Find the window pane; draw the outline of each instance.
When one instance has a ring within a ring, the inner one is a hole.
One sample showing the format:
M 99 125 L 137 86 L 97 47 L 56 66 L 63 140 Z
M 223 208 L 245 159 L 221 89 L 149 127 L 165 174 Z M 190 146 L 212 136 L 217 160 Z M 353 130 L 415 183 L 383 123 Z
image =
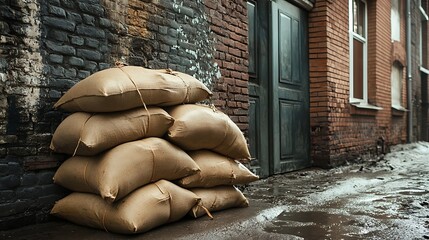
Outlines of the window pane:
M 359 10 L 358 25 L 358 34 L 362 36 L 363 37 L 365 37 L 365 13 L 366 15 L 365 8 L 365 3 L 363 1 L 359 0 L 359 5 L 358 12 Z
M 399 0 L 392 0 L 391 3 L 391 36 L 392 40 L 400 41 L 400 17 L 399 4 Z
M 360 41 L 355 39 L 353 39 L 353 97 L 358 99 L 362 99 L 364 98 L 363 89 L 363 84 L 364 76 L 363 72 L 364 68 L 364 61 L 363 57 L 364 45 L 365 44 Z
M 366 17 L 365 4 L 363 1 L 359 0 L 353 0 L 353 8 L 352 12 L 353 16 L 353 31 L 363 37 L 365 37 L 365 25 Z
M 397 107 L 401 106 L 402 94 L 402 75 L 403 75 L 401 66 L 397 64 L 392 65 L 391 80 L 391 94 L 392 106 L 397 106 Z
M 352 10 L 353 16 L 353 31 L 356 33 L 358 33 L 358 6 L 357 1 L 359 0 L 353 0 L 353 12 Z

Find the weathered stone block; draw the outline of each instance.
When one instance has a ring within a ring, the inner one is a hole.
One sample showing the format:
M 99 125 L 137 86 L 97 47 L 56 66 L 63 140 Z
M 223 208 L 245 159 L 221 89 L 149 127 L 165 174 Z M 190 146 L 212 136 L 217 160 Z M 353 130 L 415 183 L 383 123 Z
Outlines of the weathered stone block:
M 64 67 L 60 66 L 50 66 L 50 74 L 52 74 L 54 76 L 64 77 L 64 71 L 65 71 Z
M 79 67 L 84 66 L 84 60 L 81 58 L 75 57 L 71 56 L 73 57 L 69 57 L 68 61 L 69 63 L 70 64 L 74 66 L 78 66 Z
M 102 54 L 97 51 L 85 49 L 78 49 L 77 51 L 77 55 L 78 57 L 82 57 L 84 59 L 93 60 L 97 61 L 101 60 Z
M 72 12 L 67 12 L 67 19 L 68 19 L 73 22 L 77 24 L 82 23 L 82 18 L 80 14 Z
M 50 90 L 49 92 L 49 96 L 50 98 L 59 99 L 62 95 L 62 93 L 56 90 Z
M 50 79 L 49 82 L 51 86 L 52 87 L 57 89 L 58 90 L 67 90 L 74 86 L 76 82 L 72 80 L 68 79 L 54 78 L 55 79 Z
M 0 190 L 8 190 L 13 189 L 21 185 L 21 181 L 19 176 L 17 175 L 9 175 L 0 178 Z
M 74 47 L 67 45 L 61 45 L 52 41 L 47 40 L 45 43 L 48 49 L 49 49 L 55 52 L 64 54 L 69 55 L 75 55 L 76 52 Z
M 105 18 L 99 18 L 99 23 L 101 27 L 108 28 L 112 26 L 112 25 L 109 19 Z
M 75 45 L 82 46 L 84 43 L 84 38 L 77 36 L 71 36 L 70 41 L 71 43 Z
M 50 13 L 57 16 L 62 17 L 66 17 L 66 13 L 64 9 L 56 6 L 50 5 L 48 8 L 49 13 Z
M 178 41 L 176 40 L 178 39 L 167 35 L 159 35 L 158 40 L 167 45 L 173 46 L 177 45 Z
M 85 69 L 92 71 L 94 71 L 97 67 L 97 63 L 93 61 L 85 61 L 85 66 L 84 64 Z
M 1 5 L 0 8 L 0 16 L 7 19 L 17 20 L 21 19 L 23 14 L 22 13 L 18 11 L 13 9 L 10 7 L 6 5 Z
M 195 14 L 193 9 L 183 6 L 179 6 L 179 8 L 178 8 L 180 13 L 185 15 L 191 18 L 194 18 Z
M 111 67 L 110 64 L 106 63 L 99 63 L 99 70 L 101 70 L 106 69 Z
M 95 25 L 95 18 L 92 16 L 87 14 L 83 14 L 83 22 L 88 25 L 93 26 Z
M 78 73 L 78 75 L 77 75 L 79 79 L 83 79 L 87 77 L 91 74 L 89 71 L 79 70 Z
M 76 7 L 76 1 L 72 0 L 61 0 L 63 6 L 70 9 L 75 9 Z
M 54 54 L 50 54 L 49 57 L 49 61 L 52 63 L 62 63 L 63 61 L 63 57 L 62 55 Z
M 104 8 L 101 6 L 96 4 L 92 4 L 80 2 L 78 3 L 80 10 L 81 10 L 86 13 L 93 14 L 100 17 L 104 16 Z
M 91 38 L 85 38 L 85 45 L 92 48 L 98 48 L 100 42 L 98 40 Z
M 104 30 L 95 27 L 83 25 L 79 25 L 78 27 L 77 25 L 76 32 L 79 34 L 86 36 L 97 38 L 105 38 L 105 34 Z
M 76 70 L 72 68 L 66 68 L 64 74 L 65 77 L 70 78 L 75 78 L 77 74 Z
M 42 16 L 42 20 L 46 25 L 51 26 L 56 28 L 73 32 L 74 31 L 76 26 L 75 22 L 65 19 L 63 19 L 55 17 L 44 16 L 43 18 Z
M 48 0 L 49 3 L 56 6 L 60 6 L 60 0 Z

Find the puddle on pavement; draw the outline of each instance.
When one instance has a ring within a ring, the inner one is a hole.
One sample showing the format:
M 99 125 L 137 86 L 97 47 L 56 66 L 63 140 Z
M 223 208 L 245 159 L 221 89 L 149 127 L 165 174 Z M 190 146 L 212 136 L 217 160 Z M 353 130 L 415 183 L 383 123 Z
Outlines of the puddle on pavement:
M 350 230 L 346 228 L 356 222 L 352 217 L 338 214 L 328 213 L 320 211 L 296 212 L 288 212 L 284 211 L 276 218 L 272 220 L 272 224 L 264 229 L 267 232 L 292 235 L 304 238 L 305 239 L 340 239 L 344 238 L 349 239 L 360 239 L 350 235 Z

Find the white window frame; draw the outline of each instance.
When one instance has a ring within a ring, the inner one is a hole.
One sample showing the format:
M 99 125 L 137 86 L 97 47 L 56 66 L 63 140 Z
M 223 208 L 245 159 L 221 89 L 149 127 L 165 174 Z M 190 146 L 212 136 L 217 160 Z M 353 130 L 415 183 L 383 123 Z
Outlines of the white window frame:
M 396 62 L 393 63 L 391 67 L 391 107 L 398 110 L 402 110 L 406 109 L 402 107 L 402 103 L 403 99 L 402 100 L 403 84 L 403 66 Z M 394 83 L 395 79 L 397 81 L 398 87 L 399 88 L 395 88 Z M 397 69 L 399 74 L 395 76 L 394 72 L 396 68 Z M 399 97 L 399 99 L 394 99 L 394 96 Z M 397 79 L 393 78 L 397 77 Z
M 353 16 L 353 0 L 349 0 L 349 59 L 349 89 L 350 87 L 349 95 L 349 100 L 351 104 L 368 104 L 368 88 L 367 67 L 368 63 L 367 58 L 367 45 L 368 31 L 367 27 L 368 19 L 367 5 L 367 1 L 363 0 L 362 1 L 365 5 L 365 19 L 364 23 L 365 29 L 365 38 L 355 33 L 354 34 L 353 25 L 354 21 Z M 363 50 L 364 51 L 363 56 L 363 99 L 354 98 L 353 95 L 354 91 L 353 72 L 354 63 L 353 60 L 353 40 L 356 39 L 364 43 Z
M 392 41 L 398 41 L 399 43 L 401 36 L 401 1 L 399 0 L 391 0 L 391 37 Z M 393 19 L 394 10 L 393 7 L 393 2 L 395 2 L 397 3 L 397 7 L 396 12 L 398 18 L 397 19 Z

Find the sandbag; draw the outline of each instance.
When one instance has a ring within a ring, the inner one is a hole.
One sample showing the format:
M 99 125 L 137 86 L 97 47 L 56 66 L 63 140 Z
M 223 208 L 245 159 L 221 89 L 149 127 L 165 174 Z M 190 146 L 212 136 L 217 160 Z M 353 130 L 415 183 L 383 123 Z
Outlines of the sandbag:
M 165 180 L 162 180 L 145 186 L 135 191 L 119 202 L 112 204 L 108 203 L 98 196 L 90 193 L 73 193 L 58 201 L 51 210 L 51 214 L 65 219 L 77 224 L 102 229 L 104 229 L 109 232 L 129 234 L 144 232 L 163 224 L 173 222 L 178 220 L 185 216 L 193 206 L 197 204 L 200 200 L 195 194 L 185 189 L 179 187 Z
M 178 185 L 186 188 L 203 187 L 208 188 L 221 185 L 231 185 L 246 184 L 257 180 L 260 178 L 254 174 L 242 164 L 229 158 L 207 150 L 198 150 L 200 151 L 187 152 L 196 163 L 199 166 L 200 170 L 194 174 L 183 178 L 178 181 Z
M 147 137 L 160 137 L 164 135 L 169 127 L 173 124 L 174 120 L 167 112 L 158 107 L 150 107 L 146 110 L 145 108 L 138 108 L 122 112 L 92 114 L 81 112 L 74 113 L 63 120 L 54 133 L 51 143 L 51 149 L 56 152 L 65 153 L 71 155 L 92 156 L 123 143 Z
M 212 94 L 203 83 L 189 75 L 183 73 L 166 70 L 153 70 L 135 66 L 127 66 L 107 69 L 95 73 L 84 79 L 76 84 L 64 94 L 54 106 L 56 108 L 71 112 L 83 111 L 84 112 L 107 112 L 120 111 L 143 106 L 143 101 L 146 105 L 169 106 L 185 103 L 194 103 L 206 99 Z
M 144 185 L 161 179 L 172 180 L 182 178 L 200 170 L 195 162 L 183 151 L 165 140 L 158 138 L 147 138 L 145 139 L 122 144 L 108 151 L 102 155 L 94 157 L 76 156 L 72 157 L 64 162 L 59 168 L 54 176 L 54 182 L 73 191 L 95 193 L 110 202 L 120 199 L 139 187 Z
M 206 210 L 202 207 L 205 207 L 209 212 L 213 212 L 227 209 L 237 207 L 248 207 L 249 203 L 248 201 L 242 193 L 242 192 L 233 186 L 220 186 L 213 188 L 197 188 L 189 190 L 198 196 L 201 200 L 200 204 L 194 206 L 189 213 L 192 217 L 197 218 L 202 216 L 206 214 Z
M 168 108 L 167 111 L 175 120 L 174 125 L 168 129 L 168 139 L 185 150 L 193 150 L 208 149 L 219 153 L 226 156 L 246 162 L 250 160 L 250 155 L 244 135 L 235 123 L 225 114 L 218 110 L 203 105 L 188 104 Z

